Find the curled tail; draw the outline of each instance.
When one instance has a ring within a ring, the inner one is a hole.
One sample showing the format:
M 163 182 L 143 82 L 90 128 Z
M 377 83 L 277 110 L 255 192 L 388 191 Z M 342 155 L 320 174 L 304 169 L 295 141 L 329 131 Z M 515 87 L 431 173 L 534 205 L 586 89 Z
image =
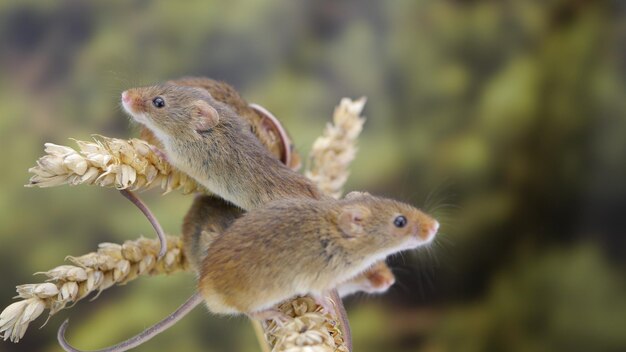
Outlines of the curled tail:
M 185 316 L 203 301 L 202 297 L 197 291 L 183 304 L 175 311 L 164 319 L 138 334 L 120 343 L 103 349 L 92 351 L 90 352 L 120 352 L 129 350 L 140 345 L 161 333 L 176 323 Z M 60 345 L 66 352 L 85 352 L 71 346 L 65 339 L 65 332 L 67 329 L 69 320 L 65 320 L 58 330 L 57 338 Z

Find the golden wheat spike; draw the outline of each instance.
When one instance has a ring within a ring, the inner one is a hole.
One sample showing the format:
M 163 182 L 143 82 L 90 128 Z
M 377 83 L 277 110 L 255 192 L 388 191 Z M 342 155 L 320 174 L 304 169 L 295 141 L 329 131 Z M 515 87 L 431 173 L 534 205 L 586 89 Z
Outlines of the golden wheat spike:
M 46 275 L 49 281 L 44 283 L 18 285 L 17 290 L 18 296 L 21 300 L 10 305 L 0 314 L 0 334 L 3 339 L 18 342 L 23 336 L 30 323 L 36 319 L 47 309 L 51 315 L 95 292 L 100 292 L 114 285 L 124 284 L 143 275 L 152 275 L 169 274 L 174 272 L 188 270 L 187 263 L 181 248 L 182 244 L 179 237 L 168 237 L 167 242 L 168 246 L 166 254 L 161 260 L 157 260 L 157 256 L 160 246 L 158 240 L 154 239 L 140 238 L 133 241 L 127 241 L 122 244 L 104 243 L 100 244 L 97 251 L 76 257 L 69 256 L 68 260 L 74 265 L 62 265 L 45 272 L 36 273 Z
M 343 187 L 349 176 L 349 167 L 357 152 L 356 143 L 358 137 L 362 130 L 365 118 L 360 115 L 367 99 L 363 97 L 355 101 L 345 98 L 341 100 L 340 105 L 336 107 L 333 116 L 333 123 L 328 123 L 322 135 L 316 139 L 310 153 L 306 172 L 306 176 L 316 183 L 322 192 L 336 198 L 341 196 Z
M 125 140 L 100 136 L 94 136 L 94 142 L 75 140 L 80 150 L 51 143 L 45 143 L 45 150 L 46 154 L 37 161 L 37 165 L 28 170 L 33 175 L 26 187 L 50 187 L 68 184 L 69 185 L 90 184 L 118 189 L 141 190 L 159 187 L 167 193 L 173 190 L 179 190 L 184 193 L 199 192 L 204 192 L 204 188 L 199 185 L 191 178 L 175 169 L 155 151 L 153 147 L 145 141 L 138 139 Z

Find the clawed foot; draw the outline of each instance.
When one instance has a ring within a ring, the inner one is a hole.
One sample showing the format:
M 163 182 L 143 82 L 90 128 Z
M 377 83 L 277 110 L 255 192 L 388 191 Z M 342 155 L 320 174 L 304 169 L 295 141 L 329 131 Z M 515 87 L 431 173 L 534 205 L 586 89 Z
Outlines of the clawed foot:
M 321 294 L 311 294 L 311 296 L 315 301 L 316 303 L 322 307 L 324 311 L 329 313 L 332 315 L 336 313 L 334 303 L 332 299 L 330 298 L 330 294 L 328 293 L 323 293 Z
M 168 158 L 164 152 L 156 146 L 150 145 L 150 148 L 153 153 L 157 155 L 163 160 L 168 163 L 170 163 Z
M 294 319 L 281 311 L 277 309 L 268 309 L 263 311 L 252 313 L 249 314 L 250 318 L 255 319 L 261 321 L 269 320 L 273 320 L 278 326 L 283 326 L 290 321 Z

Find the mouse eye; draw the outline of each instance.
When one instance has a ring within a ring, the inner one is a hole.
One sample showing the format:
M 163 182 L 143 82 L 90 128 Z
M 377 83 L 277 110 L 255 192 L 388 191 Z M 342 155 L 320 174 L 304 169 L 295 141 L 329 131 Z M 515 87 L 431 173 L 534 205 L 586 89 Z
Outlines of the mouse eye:
M 159 97 L 157 97 L 152 100 L 153 105 L 157 108 L 161 108 L 165 106 L 165 102 L 163 98 Z
M 407 222 L 407 220 L 405 216 L 399 215 L 401 216 L 397 216 L 394 220 L 394 225 L 399 228 L 402 228 L 406 226 Z

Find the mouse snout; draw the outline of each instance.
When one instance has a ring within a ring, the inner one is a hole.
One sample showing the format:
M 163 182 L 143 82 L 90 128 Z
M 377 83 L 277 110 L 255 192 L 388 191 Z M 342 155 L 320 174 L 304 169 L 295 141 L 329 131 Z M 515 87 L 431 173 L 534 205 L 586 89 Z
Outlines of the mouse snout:
M 440 226 L 437 220 L 432 219 L 432 220 L 424 222 L 421 227 L 420 232 L 420 237 L 425 241 L 429 241 L 433 239 L 436 234 Z
M 128 91 L 123 91 L 121 97 L 122 95 L 122 102 L 127 104 L 130 103 L 131 99 L 130 94 L 129 95 Z
M 143 112 L 143 103 L 141 97 L 135 92 L 129 90 L 125 90 L 127 91 L 122 92 L 121 97 L 122 104 L 125 110 L 132 115 Z

